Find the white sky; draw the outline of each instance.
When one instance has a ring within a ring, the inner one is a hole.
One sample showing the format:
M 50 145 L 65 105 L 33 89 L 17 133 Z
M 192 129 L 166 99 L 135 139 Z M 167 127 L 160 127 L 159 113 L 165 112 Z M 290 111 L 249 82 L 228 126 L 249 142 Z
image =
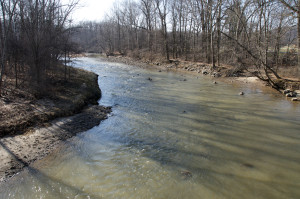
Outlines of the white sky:
M 99 21 L 104 18 L 105 14 L 109 12 L 113 6 L 113 5 L 115 1 L 113 0 L 80 0 L 78 6 L 73 12 L 72 18 L 76 24 L 76 22 L 85 21 Z M 61 0 L 62 3 L 65 4 L 72 0 Z

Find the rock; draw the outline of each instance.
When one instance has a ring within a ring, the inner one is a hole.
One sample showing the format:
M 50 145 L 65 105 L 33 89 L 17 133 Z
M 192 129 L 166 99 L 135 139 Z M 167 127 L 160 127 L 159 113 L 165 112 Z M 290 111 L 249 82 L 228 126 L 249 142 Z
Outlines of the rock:
M 296 97 L 297 94 L 294 92 L 290 92 L 286 94 L 286 97 Z
M 220 74 L 216 72 L 215 71 L 212 75 L 212 77 L 220 77 Z
M 208 71 L 204 70 L 203 69 L 202 74 L 205 75 L 209 74 Z
M 299 99 L 297 98 L 292 98 L 291 101 L 299 101 Z
M 166 67 L 169 68 L 175 67 L 176 66 L 170 65 Z
M 217 84 L 217 82 L 215 81 L 212 83 Z
M 283 94 L 287 94 L 291 92 L 291 90 L 289 89 L 287 89 L 283 91 Z
M 254 165 L 249 163 L 243 163 L 242 165 L 245 167 L 250 168 L 254 168 Z
M 6 98 L 4 98 L 3 101 L 5 104 L 10 104 L 11 102 L 12 101 Z
M 187 79 L 183 79 L 183 81 L 187 81 Z
M 86 83 L 83 83 L 81 86 L 82 89 L 86 89 L 87 87 Z
M 162 72 L 160 69 L 158 72 Z
M 152 81 L 152 78 L 148 77 L 150 78 L 147 78 L 147 80 Z
M 244 95 L 244 92 L 240 92 L 239 95 Z
M 191 172 L 186 170 L 182 170 L 184 171 L 181 171 L 181 175 L 187 179 L 188 178 L 192 178 L 192 176 L 193 176 Z

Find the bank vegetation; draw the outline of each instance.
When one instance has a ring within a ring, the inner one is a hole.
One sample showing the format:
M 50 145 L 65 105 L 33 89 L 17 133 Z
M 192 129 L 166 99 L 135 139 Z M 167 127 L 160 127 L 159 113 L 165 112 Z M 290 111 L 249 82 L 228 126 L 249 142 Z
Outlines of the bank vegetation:
M 77 45 L 72 41 L 71 36 L 77 30 L 72 25 L 70 15 L 79 2 L 76 0 L 72 0 L 67 4 L 62 4 L 60 0 L 0 0 L 0 71 L 0 137 L 23 133 L 30 127 L 47 122 L 58 117 L 67 116 L 77 113 L 83 109 L 87 104 L 96 104 L 101 95 L 101 92 L 98 85 L 98 76 L 95 74 L 66 66 L 70 58 L 70 54 L 76 51 Z
M 38 94 L 46 92 L 47 84 L 54 79 L 57 73 L 63 73 L 66 81 L 68 77 L 67 67 L 62 71 L 57 69 L 63 59 L 67 62 L 67 55 L 75 49 L 75 44 L 70 41 L 70 36 L 74 31 L 71 25 L 70 14 L 79 2 L 75 0 L 70 1 L 69 4 L 63 5 L 60 0 L 0 0 L 0 9 L 1 13 L 0 22 L 0 44 L 1 48 L 0 55 L 0 95 L 4 96 L 11 91 L 11 83 L 16 88 L 27 89 L 31 89 Z
M 79 25 L 80 29 L 74 36 L 73 40 L 79 43 L 82 51 L 106 53 L 107 56 L 116 55 L 124 55 L 133 57 L 137 59 L 147 59 L 151 62 L 158 59 L 162 59 L 167 62 L 176 63 L 180 61 L 187 61 L 209 63 L 214 70 L 226 65 L 232 66 L 229 75 L 237 75 L 245 71 L 268 83 L 275 88 L 284 88 L 290 85 L 295 85 L 299 89 L 300 66 L 298 46 L 300 41 L 298 38 L 300 30 L 299 19 L 299 2 L 295 0 L 183 0 L 122 0 L 115 3 L 113 8 L 107 15 L 106 19 L 100 22 L 83 22 Z

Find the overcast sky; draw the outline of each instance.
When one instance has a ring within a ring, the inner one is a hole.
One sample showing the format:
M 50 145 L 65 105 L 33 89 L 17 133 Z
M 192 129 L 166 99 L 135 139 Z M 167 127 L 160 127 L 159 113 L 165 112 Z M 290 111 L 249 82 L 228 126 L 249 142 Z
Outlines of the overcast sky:
M 105 13 L 109 12 L 113 5 L 114 1 L 115 0 L 80 0 L 79 5 L 73 13 L 72 18 L 73 18 L 75 23 L 77 22 L 89 20 L 95 21 L 99 21 L 104 18 L 105 14 Z M 64 4 L 69 2 L 71 0 L 62 0 L 63 5 Z

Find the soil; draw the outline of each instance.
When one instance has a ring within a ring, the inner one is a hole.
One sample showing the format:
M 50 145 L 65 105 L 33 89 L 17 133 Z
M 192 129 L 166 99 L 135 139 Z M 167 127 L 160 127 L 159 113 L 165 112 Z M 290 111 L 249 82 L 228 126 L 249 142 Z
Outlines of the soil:
M 84 109 L 81 113 L 80 113 L 73 116 L 56 119 L 44 124 L 45 127 L 36 127 L 22 135 L 7 137 L 0 139 L 0 182 L 8 179 L 20 171 L 31 163 L 44 157 L 51 152 L 66 140 L 81 132 L 85 131 L 99 124 L 103 120 L 107 118 L 107 114 L 110 112 L 110 108 L 100 107 L 102 106 L 94 105 Z
M 0 98 L 0 177 L 0 181 L 5 181 L 31 163 L 38 159 L 42 158 L 49 153 L 65 140 L 79 133 L 87 130 L 97 125 L 103 120 L 107 118 L 107 116 L 111 111 L 111 107 L 103 107 L 98 105 L 98 101 L 101 96 L 101 91 L 98 85 L 98 76 L 93 73 L 79 69 L 69 67 L 71 74 L 66 82 L 63 76 L 56 75 L 47 85 L 42 88 L 42 92 L 36 92 L 36 90 L 26 86 L 15 88 L 13 80 L 6 76 L 5 89 Z
M 13 82 L 6 78 L 6 82 L 5 89 L 0 98 L 0 137 L 22 134 L 30 127 L 41 124 L 55 118 L 72 115 L 79 112 L 88 104 L 98 104 L 98 100 L 101 96 L 101 91 L 98 85 L 98 77 L 96 74 L 86 71 L 69 67 L 72 69 L 71 76 L 66 82 L 64 78 L 57 75 L 51 82 L 38 89 L 34 89 L 26 85 L 26 86 L 15 88 Z M 38 90 L 43 90 L 40 92 L 36 91 Z

